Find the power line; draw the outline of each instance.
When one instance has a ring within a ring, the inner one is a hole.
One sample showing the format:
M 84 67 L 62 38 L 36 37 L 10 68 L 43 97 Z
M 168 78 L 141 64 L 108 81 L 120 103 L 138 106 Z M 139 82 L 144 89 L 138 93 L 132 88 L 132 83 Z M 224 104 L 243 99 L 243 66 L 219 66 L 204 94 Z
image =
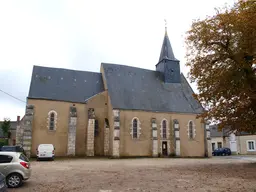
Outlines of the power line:
M 26 102 L 8 93 L 0 89 L 0 91 L 13 98 L 22 102 L 26 103 Z

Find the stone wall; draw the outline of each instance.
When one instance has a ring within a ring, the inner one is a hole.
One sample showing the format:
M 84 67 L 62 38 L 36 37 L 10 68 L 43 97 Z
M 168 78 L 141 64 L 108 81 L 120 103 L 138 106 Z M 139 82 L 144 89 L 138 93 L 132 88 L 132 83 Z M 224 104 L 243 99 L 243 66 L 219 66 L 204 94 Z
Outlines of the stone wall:
M 16 145 L 19 145 L 23 147 L 28 157 L 32 156 L 31 155 L 32 136 L 33 119 L 34 115 L 34 106 L 32 105 L 27 105 L 25 115 L 22 121 L 18 127 L 17 126 L 16 139 Z
M 153 156 L 153 145 L 158 145 L 158 153 L 161 153 L 160 149 L 163 141 L 168 141 L 166 145 L 170 145 L 170 149 L 168 146 L 168 153 L 175 154 L 174 141 L 174 134 L 175 136 L 172 120 L 177 119 L 179 123 L 179 136 L 180 140 L 177 141 L 177 145 L 180 145 L 180 157 L 204 157 L 205 153 L 204 140 L 204 130 L 201 123 L 201 119 L 197 119 L 195 114 L 179 114 L 167 113 L 153 112 L 149 112 L 134 110 L 120 110 L 120 142 L 120 156 Z M 133 139 L 130 134 L 131 122 L 134 117 L 139 119 L 142 128 L 140 137 L 136 139 Z M 170 129 L 171 138 L 163 140 L 159 131 L 160 125 L 164 118 L 168 123 L 167 127 Z M 194 139 L 190 140 L 187 135 L 187 123 L 192 120 L 194 122 L 196 130 L 196 135 Z M 158 144 L 153 144 L 152 135 L 153 134 L 152 127 L 152 118 L 156 119 L 157 127 L 158 131 L 157 132 L 158 140 Z
M 23 134 L 20 132 L 22 132 L 21 127 L 22 121 L 18 121 L 17 123 L 16 134 L 16 145 L 17 145 L 21 146 L 22 144 L 22 140 Z
M 70 108 L 70 113 L 68 129 L 68 137 L 67 154 L 69 156 L 75 156 L 76 146 L 76 134 L 77 118 L 77 112 L 76 107 L 72 106 Z

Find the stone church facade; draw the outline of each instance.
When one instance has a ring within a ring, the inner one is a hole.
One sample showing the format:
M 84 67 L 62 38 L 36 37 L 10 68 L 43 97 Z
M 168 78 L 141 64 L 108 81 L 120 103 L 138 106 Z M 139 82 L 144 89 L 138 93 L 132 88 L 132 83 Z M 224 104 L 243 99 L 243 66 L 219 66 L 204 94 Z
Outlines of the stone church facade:
M 30 156 L 36 156 L 36 149 L 39 144 L 54 144 L 56 156 L 105 156 L 116 157 L 149 156 L 157 157 L 164 156 L 197 157 L 211 156 L 211 146 L 209 126 L 200 119 L 195 118 L 203 111 L 201 105 L 192 97 L 193 91 L 181 71 L 179 62 L 174 56 L 167 33 L 164 38 L 159 60 L 154 71 L 150 70 L 127 66 L 114 64 L 102 63 L 100 73 L 36 66 L 33 69 L 29 93 L 27 99 L 26 114 L 17 129 L 16 139 L 17 145 L 22 145 Z

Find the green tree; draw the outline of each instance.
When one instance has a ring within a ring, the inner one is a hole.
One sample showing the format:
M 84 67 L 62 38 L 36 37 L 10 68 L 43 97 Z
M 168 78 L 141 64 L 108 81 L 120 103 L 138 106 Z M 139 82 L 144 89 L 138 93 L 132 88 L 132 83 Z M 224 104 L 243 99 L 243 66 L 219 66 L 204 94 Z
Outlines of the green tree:
M 256 131 L 256 76 L 254 67 L 256 63 L 256 1 L 252 1 L 242 2 L 240 1 L 229 7 L 220 8 L 216 9 L 216 14 L 201 20 L 194 21 L 191 28 L 187 33 L 186 41 L 187 53 L 186 57 L 187 61 L 186 66 L 190 67 L 189 77 L 191 81 L 197 83 L 199 93 L 194 95 L 196 99 L 200 102 L 205 109 L 205 112 L 199 116 L 217 123 L 218 122 L 221 128 L 226 125 L 231 125 L 233 130 L 253 132 Z
M 10 136 L 9 131 L 11 126 L 10 121 L 11 120 L 7 118 L 6 117 L 1 125 L 1 128 L 3 132 L 4 136 L 9 138 Z

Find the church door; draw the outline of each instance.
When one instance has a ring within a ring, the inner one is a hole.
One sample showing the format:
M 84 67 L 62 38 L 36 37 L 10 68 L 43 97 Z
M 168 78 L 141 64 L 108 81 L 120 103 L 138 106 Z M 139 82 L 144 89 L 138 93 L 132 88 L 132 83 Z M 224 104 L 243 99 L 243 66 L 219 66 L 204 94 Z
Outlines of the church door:
M 167 156 L 168 155 L 167 148 L 167 141 L 163 141 L 162 144 L 162 154 L 163 156 Z

